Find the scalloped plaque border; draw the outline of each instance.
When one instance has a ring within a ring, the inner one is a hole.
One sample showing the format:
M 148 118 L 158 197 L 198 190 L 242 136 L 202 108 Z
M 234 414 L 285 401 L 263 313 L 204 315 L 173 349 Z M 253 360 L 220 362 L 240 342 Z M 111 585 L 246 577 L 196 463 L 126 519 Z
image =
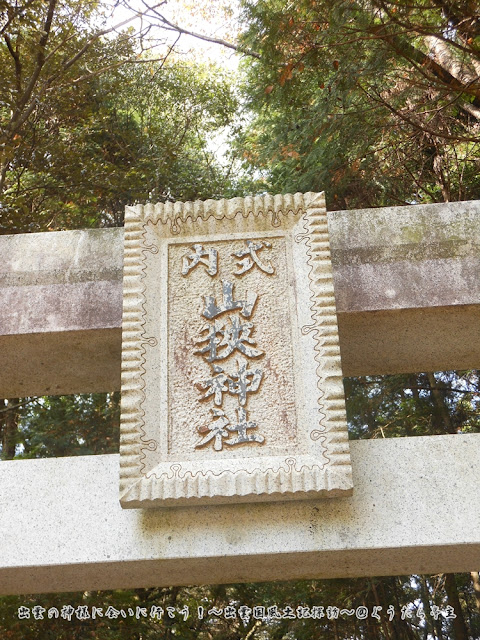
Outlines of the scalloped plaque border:
M 301 498 L 346 496 L 351 494 L 352 482 L 338 337 L 325 201 L 323 193 L 268 195 L 227 200 L 138 205 L 126 208 L 125 222 L 122 360 L 122 395 L 120 459 L 120 500 L 123 507 L 130 508 L 296 499 Z M 195 222 L 205 222 L 210 218 L 232 220 L 238 216 L 245 219 L 263 217 L 273 230 L 278 229 L 287 215 L 300 219 L 303 231 L 293 237 L 294 242 L 304 246 L 310 292 L 310 322 L 301 327 L 301 335 L 313 334 L 316 365 L 318 417 L 308 435 L 318 450 L 321 443 L 322 456 L 303 455 L 293 456 L 258 457 L 250 468 L 224 469 L 217 473 L 210 469 L 193 472 L 186 464 L 165 462 L 148 475 L 144 474 L 143 449 L 156 450 L 157 442 L 147 439 L 144 429 L 145 367 L 148 347 L 156 346 L 157 338 L 145 334 L 147 308 L 146 289 L 144 282 L 148 253 L 158 253 L 158 246 L 146 243 L 146 227 L 148 223 L 169 226 L 169 235 L 173 237 L 187 226 L 195 236 Z

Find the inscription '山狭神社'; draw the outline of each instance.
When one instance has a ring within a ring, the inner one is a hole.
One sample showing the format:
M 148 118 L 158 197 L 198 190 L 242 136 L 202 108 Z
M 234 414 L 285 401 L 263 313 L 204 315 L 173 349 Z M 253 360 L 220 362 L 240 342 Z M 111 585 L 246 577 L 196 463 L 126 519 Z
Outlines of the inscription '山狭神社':
M 201 315 L 212 322 L 206 323 L 201 329 L 202 336 L 196 341 L 201 348 L 193 352 L 204 358 L 211 366 L 211 376 L 199 381 L 198 385 L 205 391 L 200 400 L 212 400 L 214 405 L 210 408 L 212 420 L 210 424 L 200 427 L 201 439 L 195 447 L 200 448 L 213 442 L 214 451 L 221 451 L 224 445 L 231 446 L 249 443 L 263 444 L 266 438 L 260 433 L 251 432 L 259 426 L 248 417 L 248 399 L 250 395 L 259 391 L 264 374 L 260 364 L 251 369 L 249 360 L 262 358 L 266 353 L 258 348 L 252 335 L 255 329 L 253 319 L 255 305 L 259 302 L 257 293 L 247 293 L 244 300 L 235 300 L 234 291 L 235 282 L 224 279 L 222 283 L 222 299 L 218 303 L 213 295 L 204 295 L 205 305 Z M 263 262 L 258 252 L 272 247 L 271 242 L 245 240 L 245 248 L 233 253 L 237 260 L 238 270 L 231 274 L 238 278 L 256 267 L 265 274 L 274 275 L 275 269 L 270 262 Z M 187 277 L 191 270 L 202 264 L 211 277 L 217 276 L 219 256 L 217 249 L 196 244 L 191 247 L 194 252 L 182 257 L 182 275 Z M 223 407 L 224 393 L 236 397 L 238 404 L 235 408 L 235 415 L 226 415 Z M 235 363 L 228 357 L 232 355 L 238 356 Z M 221 366 L 215 362 L 230 359 Z
M 180 429 L 196 435 L 195 441 L 191 441 L 191 450 L 231 451 L 241 445 L 259 446 L 264 445 L 274 446 L 294 428 L 294 396 L 293 381 L 288 379 L 292 366 L 289 330 L 289 309 L 285 302 L 286 271 L 284 238 L 256 239 L 198 243 L 185 247 L 171 247 L 171 265 L 177 257 L 177 273 L 181 273 L 181 281 L 176 280 L 170 297 L 174 315 L 177 307 L 184 310 L 171 325 L 173 350 L 183 339 L 182 358 L 183 364 L 175 381 L 171 388 L 171 398 L 176 405 L 190 408 L 188 421 L 181 426 L 176 411 L 172 412 L 170 450 L 174 452 Z M 277 378 L 276 401 L 284 406 L 283 424 L 276 430 L 272 422 L 276 421 L 273 411 L 268 417 L 261 409 L 263 390 L 271 391 Z M 272 353 L 269 347 L 279 341 L 283 344 L 283 353 Z M 194 402 L 186 387 L 187 383 L 195 391 Z M 185 295 L 193 294 L 192 304 L 185 304 Z M 283 296 L 283 313 L 276 307 Z M 253 396 L 259 396 L 255 403 Z

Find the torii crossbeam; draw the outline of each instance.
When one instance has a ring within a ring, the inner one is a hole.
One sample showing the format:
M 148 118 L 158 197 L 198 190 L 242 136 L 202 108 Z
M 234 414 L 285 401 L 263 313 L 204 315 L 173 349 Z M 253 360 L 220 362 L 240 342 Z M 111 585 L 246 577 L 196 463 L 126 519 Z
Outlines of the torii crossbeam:
M 0 594 L 302 578 L 317 578 L 469 571 L 476 568 L 480 554 L 480 494 L 475 480 L 480 458 L 480 434 L 351 442 L 355 490 L 351 498 L 284 503 L 170 509 L 166 511 L 122 510 L 117 501 L 118 455 L 6 462 L 0 465 Z M 480 201 L 329 213 L 329 223 L 343 369 L 346 376 L 473 368 L 480 362 Z M 109 391 L 120 387 L 122 228 L 0 237 L 2 264 L 0 268 L 0 393 L 3 397 Z

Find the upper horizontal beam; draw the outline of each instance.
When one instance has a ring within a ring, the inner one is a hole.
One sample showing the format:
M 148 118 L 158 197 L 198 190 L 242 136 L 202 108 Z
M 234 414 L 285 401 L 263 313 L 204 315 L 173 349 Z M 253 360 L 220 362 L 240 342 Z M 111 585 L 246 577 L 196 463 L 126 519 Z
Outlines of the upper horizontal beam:
M 345 376 L 477 367 L 480 359 L 480 201 L 443 204 L 335 212 L 328 214 L 343 370 Z M 119 389 L 120 382 L 123 229 L 104 229 L 9 236 L 0 237 L 0 370 L 0 397 L 84 392 Z

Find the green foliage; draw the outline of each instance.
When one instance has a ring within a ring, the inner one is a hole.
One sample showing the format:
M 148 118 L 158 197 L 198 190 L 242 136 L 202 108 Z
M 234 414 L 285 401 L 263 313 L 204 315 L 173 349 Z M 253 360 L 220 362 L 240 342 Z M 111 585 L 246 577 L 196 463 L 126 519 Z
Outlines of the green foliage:
M 347 414 L 351 438 L 401 437 L 423 435 L 441 435 L 459 433 L 480 432 L 480 416 L 479 412 L 480 386 L 478 370 L 462 372 L 447 372 L 410 374 L 386 376 L 374 376 L 359 378 L 349 378 L 344 380 L 347 402 Z
M 54 638 L 82 639 L 92 637 L 102 640 L 113 638 L 181 638 L 185 640 L 235 640 L 246 637 L 261 640 L 299 640 L 341 638 L 387 640 L 394 637 L 403 640 L 423 639 L 427 633 L 435 633 L 437 638 L 453 638 L 452 622 L 441 615 L 436 621 L 429 611 L 434 605 L 444 612 L 451 603 L 445 589 L 445 575 L 312 581 L 306 581 L 188 587 L 180 587 L 66 594 L 28 595 L 0 599 L 0 628 L 4 637 L 37 639 Z M 345 385 L 351 437 L 393 437 L 479 431 L 478 403 L 480 396 L 480 379 L 477 371 L 345 379 Z M 17 458 L 115 452 L 118 446 L 118 394 L 91 394 L 83 396 L 67 396 L 20 400 Z M 455 577 L 457 591 L 471 638 L 476 638 L 480 628 L 480 617 L 470 576 L 461 573 Z M 276 606 L 291 617 L 263 620 L 224 617 L 225 607 L 234 607 L 237 612 L 242 605 L 248 608 Z M 74 613 L 71 620 L 47 618 L 49 608 L 55 607 L 60 611 L 69 604 L 75 609 L 86 606 L 91 615 L 92 607 L 101 607 L 103 616 L 80 621 Z M 370 615 L 375 607 L 380 619 L 370 616 L 360 621 L 355 615 L 327 613 L 329 606 L 348 611 L 367 606 Z M 300 618 L 297 607 L 324 607 L 324 616 L 320 618 Z M 152 606 L 162 607 L 164 613 L 161 620 L 150 617 Z M 30 619 L 18 619 L 18 608 L 26 606 L 31 613 Z M 44 607 L 44 620 L 36 620 L 33 616 L 34 606 Z M 126 615 L 113 618 L 104 616 L 110 606 Z M 174 618 L 168 616 L 166 607 L 174 607 Z M 189 614 L 187 620 L 181 612 L 186 605 Z M 147 615 L 137 613 L 137 606 L 145 610 Z M 204 615 L 198 616 L 198 607 L 203 607 Z M 212 609 L 223 610 L 219 616 Z
M 32 399 L 20 409 L 17 448 L 19 452 L 16 458 L 35 458 L 98 454 L 119 452 L 119 392 L 111 394 L 91 394 L 75 396 L 57 396 Z
M 72 3 L 51 0 L 47 3 L 28 2 L 20 20 L 13 7 L 6 3 L 6 14 L 14 17 L 4 25 L 0 51 L 0 233 L 8 233 L 122 225 L 125 205 L 151 201 L 182 200 L 238 195 L 238 186 L 230 175 L 231 167 L 220 165 L 212 150 L 211 140 L 230 124 L 237 107 L 230 79 L 212 64 L 198 64 L 166 54 L 155 59 L 139 54 L 129 31 L 105 38 L 100 37 L 101 29 L 95 25 L 103 20 L 103 5 L 77 0 Z
M 3 218 L 3 232 L 30 231 L 122 224 L 125 205 L 137 202 L 198 199 L 223 195 L 230 187 L 226 172 L 216 161 L 208 147 L 209 137 L 228 125 L 236 106 L 228 80 L 212 67 L 181 63 L 161 65 L 153 62 L 147 65 L 123 67 L 76 87 L 68 86 L 60 97 L 43 102 L 35 123 L 24 134 L 24 155 L 17 154 L 17 165 L 9 171 L 3 202 L 6 214 Z
M 243 36 L 245 44 L 260 53 L 260 59 L 246 60 L 246 80 L 242 91 L 251 111 L 251 124 L 237 142 L 237 152 L 244 160 L 245 167 L 264 176 L 264 190 L 285 192 L 326 190 L 329 209 L 366 207 L 477 198 L 479 191 L 479 148 L 480 93 L 476 79 L 480 61 L 478 49 L 472 34 L 478 30 L 475 9 L 460 2 L 443 3 L 426 1 L 419 3 L 385 2 L 303 0 L 293 3 L 277 0 L 245 1 L 243 3 L 245 28 Z M 454 13 L 465 18 L 460 26 L 454 27 Z M 440 50 L 432 55 L 432 47 Z

